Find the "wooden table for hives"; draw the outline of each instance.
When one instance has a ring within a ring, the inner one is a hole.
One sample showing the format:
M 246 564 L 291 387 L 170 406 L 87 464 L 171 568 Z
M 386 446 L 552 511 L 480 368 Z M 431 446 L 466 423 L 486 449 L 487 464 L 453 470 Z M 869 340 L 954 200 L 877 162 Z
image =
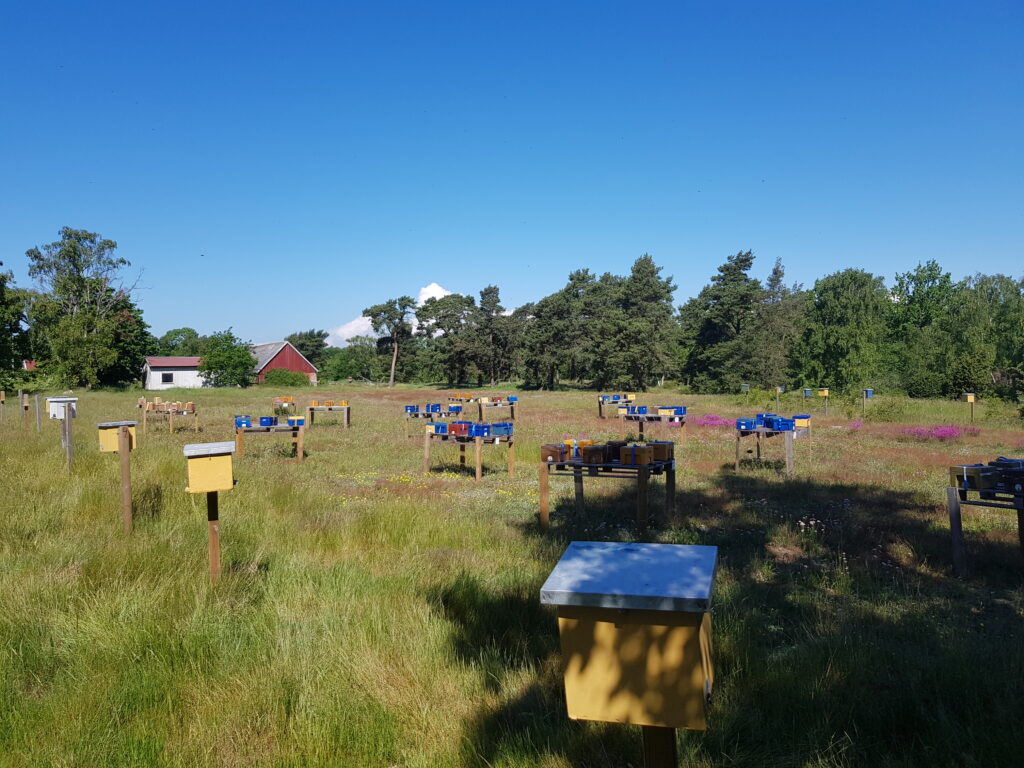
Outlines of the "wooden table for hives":
M 142 427 L 143 434 L 147 433 L 147 423 L 150 418 L 155 417 L 165 418 L 168 425 L 168 432 L 173 434 L 174 428 L 173 424 L 175 416 L 191 416 L 193 421 L 193 431 L 198 433 L 199 429 L 199 425 L 197 413 L 197 409 L 194 407 L 190 409 L 180 408 L 150 408 L 148 403 L 147 406 L 143 406 Z
M 505 444 L 507 448 L 507 471 L 510 478 L 515 478 L 515 444 L 513 435 L 503 435 L 488 437 L 475 437 L 440 434 L 424 431 L 424 450 L 423 469 L 424 473 L 429 473 L 431 468 L 431 443 L 434 441 L 455 443 L 459 446 L 460 458 L 460 466 L 465 466 L 466 460 L 466 445 L 474 444 L 475 464 L 475 480 L 482 480 L 482 449 L 484 445 L 496 445 Z
M 273 426 L 235 427 L 235 454 L 240 457 L 244 455 L 245 434 L 266 434 L 271 435 L 287 433 L 291 435 L 292 446 L 299 464 L 304 462 L 304 426 L 277 425 Z
M 735 468 L 737 472 L 740 467 L 741 441 L 744 437 L 754 436 L 756 440 L 756 457 L 759 462 L 762 457 L 762 440 L 776 436 L 780 434 L 784 435 L 785 447 L 786 475 L 792 475 L 794 467 L 794 456 L 793 443 L 795 439 L 809 436 L 811 430 L 807 427 L 800 427 L 793 430 L 779 431 L 763 427 L 759 427 L 753 430 L 736 430 L 736 455 Z
M 406 437 L 415 436 L 410 434 L 410 421 L 415 420 L 422 420 L 442 422 L 466 417 L 464 412 L 435 412 L 417 411 L 415 412 L 405 412 L 405 417 Z
M 584 503 L 583 488 L 583 477 L 588 477 L 600 479 L 635 479 L 637 484 L 636 517 L 638 525 L 646 525 L 648 521 L 647 491 L 649 478 L 653 476 L 665 475 L 665 512 L 668 519 L 674 514 L 675 502 L 676 459 L 654 461 L 645 465 L 630 465 L 617 462 L 607 463 L 584 463 L 581 458 L 565 461 L 541 461 L 539 470 L 540 490 L 540 524 L 542 531 L 549 528 L 549 478 L 553 475 L 572 476 L 574 480 L 576 509 L 582 512 Z
M 621 397 L 617 400 L 607 399 L 599 395 L 597 400 L 598 404 L 598 417 L 602 419 L 608 418 L 605 414 L 606 407 L 610 407 L 617 410 L 618 407 L 635 403 L 635 397 L 631 398 L 623 398 Z
M 638 424 L 639 437 L 639 441 L 645 441 L 644 430 L 644 424 L 654 424 L 677 425 L 680 429 L 680 436 L 682 436 L 682 428 L 686 423 L 686 415 L 632 414 L 623 414 L 622 419 L 626 422 L 634 422 Z
M 478 421 L 482 422 L 486 422 L 485 414 L 488 409 L 507 409 L 509 412 L 508 418 L 513 422 L 516 418 L 516 408 L 519 403 L 515 401 L 511 402 L 506 401 L 490 402 L 484 402 L 478 399 Z
M 351 425 L 350 406 L 336 406 L 307 406 L 306 411 L 306 425 L 311 427 L 314 423 L 314 413 L 341 413 L 343 426 L 348 429 Z
M 474 403 L 478 401 L 480 397 L 470 397 L 450 396 L 446 399 L 450 403 L 463 404 Z
M 1013 510 L 1017 512 L 1018 537 L 1021 553 L 1024 557 L 1024 492 L 1008 492 L 997 490 L 970 490 L 957 486 L 947 487 L 947 505 L 950 523 L 952 551 L 954 572 L 958 575 L 964 574 L 965 560 L 965 545 L 962 528 L 961 507 L 966 506 L 985 507 L 999 509 Z

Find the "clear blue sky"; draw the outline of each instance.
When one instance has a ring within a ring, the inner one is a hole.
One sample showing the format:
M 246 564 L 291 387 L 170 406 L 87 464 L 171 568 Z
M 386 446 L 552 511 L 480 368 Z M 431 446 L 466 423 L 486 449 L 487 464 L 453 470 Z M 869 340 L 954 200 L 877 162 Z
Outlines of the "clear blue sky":
M 54 240 L 63 224 L 101 232 L 143 273 L 137 298 L 156 334 L 185 324 L 206 333 L 232 326 L 242 337 L 264 342 L 309 327 L 333 328 L 357 316 L 364 306 L 435 283 L 466 294 L 496 282 L 510 308 L 557 290 L 575 267 L 622 273 L 645 251 L 675 277 L 679 302 L 696 293 L 727 254 L 751 247 L 761 277 L 781 255 L 791 279 L 810 284 L 822 274 L 855 265 L 888 277 L 934 257 L 957 277 L 976 272 L 1024 273 L 1024 2 L 749 2 L 233 3 L 6 3 L 0 11 L 0 259 L 27 285 L 24 250 Z

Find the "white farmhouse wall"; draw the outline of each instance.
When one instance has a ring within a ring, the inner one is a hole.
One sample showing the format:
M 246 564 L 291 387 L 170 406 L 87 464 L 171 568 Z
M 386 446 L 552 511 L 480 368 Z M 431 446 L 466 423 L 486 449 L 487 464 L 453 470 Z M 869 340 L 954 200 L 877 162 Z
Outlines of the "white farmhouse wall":
M 168 367 L 162 367 L 151 369 L 146 365 L 145 370 L 145 381 L 144 386 L 146 390 L 163 390 L 175 388 L 200 388 L 206 385 L 196 368 Z M 171 383 L 164 383 L 161 378 L 164 373 L 171 374 L 173 379 Z

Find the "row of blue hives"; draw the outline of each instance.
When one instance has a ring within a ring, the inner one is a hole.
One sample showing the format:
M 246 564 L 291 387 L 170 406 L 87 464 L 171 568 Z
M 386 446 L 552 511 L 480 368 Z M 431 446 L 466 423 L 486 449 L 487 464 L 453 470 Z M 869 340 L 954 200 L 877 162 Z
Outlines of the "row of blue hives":
M 236 415 L 234 418 L 236 428 L 249 428 L 253 427 L 251 415 Z M 258 418 L 258 426 L 262 427 L 279 426 L 279 419 L 275 416 L 262 416 Z M 304 426 L 305 421 L 305 417 L 287 417 L 287 426 Z
M 684 416 L 687 412 L 687 406 L 646 406 L 629 405 L 620 407 L 619 412 L 628 415 L 647 415 L 670 416 Z
M 513 424 L 509 422 L 502 422 L 490 424 L 486 423 L 477 423 L 466 421 L 455 421 L 451 422 L 427 422 L 425 426 L 427 431 L 435 434 L 465 437 L 488 437 L 509 436 L 513 435 Z
M 405 405 L 405 413 L 417 413 L 421 412 L 430 413 L 461 413 L 463 410 L 463 406 L 454 404 L 427 403 L 422 408 L 418 405 Z
M 622 393 L 620 394 L 602 394 L 598 395 L 598 399 L 606 402 L 629 402 L 635 400 L 636 396 L 632 393 Z
M 770 413 L 757 413 L 754 419 L 742 418 L 736 420 L 736 428 L 740 431 L 753 431 L 760 428 L 778 432 L 793 431 L 798 428 L 805 428 L 810 426 L 810 414 L 797 414 L 790 418 L 783 417 Z

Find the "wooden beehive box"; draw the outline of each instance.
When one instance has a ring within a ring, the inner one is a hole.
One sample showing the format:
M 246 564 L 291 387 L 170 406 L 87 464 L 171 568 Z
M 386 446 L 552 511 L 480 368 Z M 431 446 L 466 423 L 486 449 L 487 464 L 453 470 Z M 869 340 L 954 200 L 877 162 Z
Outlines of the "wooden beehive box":
M 829 389 L 827 388 L 819 388 L 817 391 L 817 395 L 820 397 L 828 397 L 829 395 Z
M 115 422 L 98 423 L 99 449 L 102 452 L 118 452 L 118 436 L 119 428 L 123 426 L 128 427 L 129 441 L 129 450 L 134 450 L 136 442 L 136 421 L 119 421 Z
M 233 489 L 234 484 L 232 462 L 232 455 L 235 450 L 235 443 L 229 441 L 184 445 L 184 454 L 187 460 L 189 485 L 187 491 L 191 493 L 207 493 Z
M 963 395 L 963 400 L 968 403 L 974 403 L 976 398 L 975 393 L 971 393 L 965 392 Z
M 710 605 L 718 551 L 712 546 L 602 542 L 572 542 L 542 587 L 541 603 L 557 606 L 568 714 L 570 718 L 651 726 L 703 730 L 707 727 L 706 709 L 714 683 L 711 643 Z
M 69 410 L 72 419 L 77 417 L 77 404 L 78 398 L 72 397 L 47 397 L 46 400 L 48 411 L 48 416 L 50 419 L 63 420 L 66 406 Z

